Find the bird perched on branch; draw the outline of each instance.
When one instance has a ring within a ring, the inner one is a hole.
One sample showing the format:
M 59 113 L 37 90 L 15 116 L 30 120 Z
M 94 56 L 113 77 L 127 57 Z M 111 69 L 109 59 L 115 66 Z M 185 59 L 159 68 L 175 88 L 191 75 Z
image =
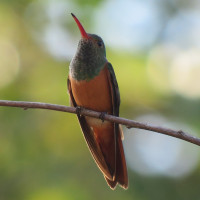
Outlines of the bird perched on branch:
M 90 34 L 86 32 L 81 24 L 74 14 L 72 15 L 79 28 L 82 37 L 79 42 L 77 51 L 70 64 L 69 68 L 68 85 L 68 89 L 70 96 L 70 102 L 75 107 L 82 107 L 97 111 L 102 112 L 102 119 L 97 119 L 90 117 L 82 116 L 77 113 L 78 119 L 84 136 L 91 153 L 97 165 L 103 174 L 110 188 L 115 189 L 117 184 L 126 189 L 128 188 L 128 180 L 126 163 L 125 158 L 122 141 L 123 133 L 119 124 L 114 123 L 103 120 L 103 113 L 113 114 L 111 115 L 119 116 L 120 97 L 119 90 L 115 74 L 112 65 L 107 60 L 105 46 L 103 40 L 98 36 L 94 34 Z

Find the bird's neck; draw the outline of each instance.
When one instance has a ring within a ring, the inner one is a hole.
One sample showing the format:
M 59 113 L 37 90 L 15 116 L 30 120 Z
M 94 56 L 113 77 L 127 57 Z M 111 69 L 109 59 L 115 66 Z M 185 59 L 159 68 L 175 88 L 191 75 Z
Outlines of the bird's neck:
M 78 51 L 72 60 L 69 67 L 70 69 L 70 75 L 75 79 L 79 81 L 84 80 L 90 80 L 97 76 L 104 67 L 106 65 L 107 61 L 105 57 L 103 59 L 103 57 L 101 58 L 96 55 L 92 55 L 91 53 L 87 54 Z

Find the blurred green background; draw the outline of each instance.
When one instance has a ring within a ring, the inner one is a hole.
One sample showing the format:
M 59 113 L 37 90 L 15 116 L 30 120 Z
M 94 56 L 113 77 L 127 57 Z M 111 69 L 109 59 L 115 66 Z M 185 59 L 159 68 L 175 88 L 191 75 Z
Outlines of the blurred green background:
M 120 116 L 151 124 L 185 130 L 193 135 L 200 136 L 200 2 L 196 0 L 151 0 L 147 1 L 135 0 L 47 0 L 43 1 L 35 0 L 0 0 L 0 99 L 31 101 L 35 101 L 69 105 L 69 98 L 67 92 L 68 65 L 76 50 L 80 34 L 78 29 L 70 13 L 72 12 L 80 19 L 87 32 L 98 34 L 103 38 L 107 48 L 107 57 L 114 67 L 120 88 L 121 98 Z M 118 187 L 115 191 L 111 191 L 93 160 L 88 150 L 75 115 L 52 111 L 12 108 L 0 107 L 0 199 L 31 200 L 97 199 L 172 200 L 200 199 L 199 189 L 200 179 L 200 149 L 196 146 L 180 140 L 155 133 L 134 129 L 128 130 L 124 127 L 124 147 L 126 155 L 129 174 L 129 189 L 125 191 Z

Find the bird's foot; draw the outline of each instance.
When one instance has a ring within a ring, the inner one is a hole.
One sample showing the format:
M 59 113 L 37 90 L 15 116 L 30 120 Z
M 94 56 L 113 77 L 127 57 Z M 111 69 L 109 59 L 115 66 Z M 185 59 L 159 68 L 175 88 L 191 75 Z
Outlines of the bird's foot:
M 104 122 L 105 118 L 105 114 L 106 116 L 107 112 L 101 112 L 100 116 L 99 114 L 99 119 L 103 120 L 101 121 Z
M 76 113 L 79 117 L 81 115 L 82 107 L 78 106 L 76 108 Z

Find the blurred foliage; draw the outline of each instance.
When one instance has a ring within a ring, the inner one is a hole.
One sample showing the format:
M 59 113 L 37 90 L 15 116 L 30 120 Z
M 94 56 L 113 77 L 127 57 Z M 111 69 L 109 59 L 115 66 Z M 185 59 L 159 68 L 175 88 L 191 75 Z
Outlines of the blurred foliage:
M 75 2 L 76 2 L 81 6 L 86 6 L 90 5 L 91 7 L 91 5 L 95 7 L 95 6 L 99 6 L 97 5 L 99 4 L 104 0 L 98 0 L 100 1 L 94 0 L 85 0 L 83 1 L 79 0 L 75 0 Z
M 152 199 L 156 200 L 179 199 L 184 200 L 189 199 L 199 199 L 200 165 L 188 176 L 176 179 L 159 176 L 147 176 L 138 174 L 129 170 L 130 188 L 126 191 L 118 187 L 115 191 L 111 191 L 107 185 L 101 173 L 96 166 L 88 150 L 84 140 L 76 117 L 72 114 L 41 110 L 27 110 L 12 108 L 0 107 L 0 199 L 5 200 L 11 199 L 20 200 L 38 200 L 91 199 L 130 199 L 141 200 Z M 2 40 L 8 49 L 8 60 L 12 61 L 13 55 L 9 49 L 13 50 L 19 58 L 19 67 L 15 62 L 17 69 L 16 74 L 12 74 L 12 70 L 7 73 L 13 77 L 10 82 L 0 87 L 0 99 L 35 101 L 69 105 L 67 90 L 67 78 L 69 61 L 57 59 L 48 53 L 43 43 L 35 40 L 27 24 L 25 13 L 27 8 L 34 0 L 0 0 L 0 49 Z M 135 54 L 125 52 L 119 49 L 107 48 L 108 59 L 114 66 L 120 88 L 122 102 L 121 107 L 121 117 L 133 118 L 139 115 L 151 112 L 158 112 L 172 120 L 176 120 L 189 125 L 200 133 L 200 99 L 188 99 L 173 92 L 162 93 L 151 84 L 146 69 L 148 52 Z M 84 7 L 91 7 L 94 12 L 103 1 L 76 0 L 79 11 Z M 70 33 L 78 36 L 76 27 L 70 21 L 63 24 L 68 27 Z M 188 1 L 178 1 L 177 7 L 185 6 Z M 0 77 L 7 76 L 0 64 Z M 43 21 L 38 27 L 47 22 L 44 16 Z M 173 12 L 170 5 L 168 14 Z M 0 54 L 0 63 L 3 58 Z M 162 1 L 164 6 L 166 2 Z

